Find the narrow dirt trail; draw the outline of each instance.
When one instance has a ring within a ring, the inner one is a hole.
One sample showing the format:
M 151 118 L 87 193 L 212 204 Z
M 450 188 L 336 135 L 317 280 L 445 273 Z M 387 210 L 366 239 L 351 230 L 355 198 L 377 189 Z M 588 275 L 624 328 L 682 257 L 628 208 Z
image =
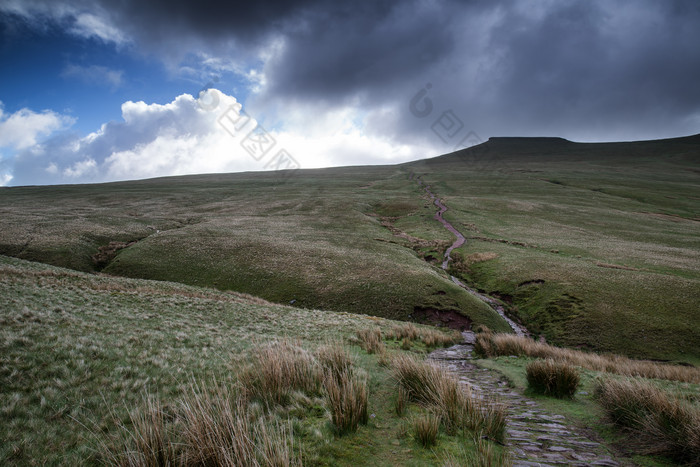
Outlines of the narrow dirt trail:
M 444 218 L 444 214 L 448 209 L 441 199 L 432 192 L 429 185 L 424 185 L 422 180 L 418 177 L 417 182 L 431 198 L 438 209 L 433 218 L 438 221 L 450 232 L 457 238 L 445 251 L 441 268 L 447 272 L 449 263 L 452 259 L 451 254 L 453 250 L 460 247 L 466 243 L 466 237 L 448 221 Z M 526 328 L 520 325 L 508 317 L 502 304 L 495 299 L 479 292 L 469 287 L 454 276 L 450 275 L 451 280 L 457 285 L 464 289 L 472 295 L 478 298 L 487 304 L 497 312 L 509 325 L 516 335 L 521 336 L 528 336 L 530 335 Z

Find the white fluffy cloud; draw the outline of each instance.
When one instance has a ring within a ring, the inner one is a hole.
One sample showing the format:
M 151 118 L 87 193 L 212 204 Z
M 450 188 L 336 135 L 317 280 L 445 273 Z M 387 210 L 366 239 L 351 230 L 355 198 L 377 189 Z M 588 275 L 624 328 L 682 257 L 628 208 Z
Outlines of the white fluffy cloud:
M 395 146 L 392 142 L 365 134 L 361 118 L 350 107 L 317 119 L 315 125 L 295 125 L 292 117 L 290 127 L 266 129 L 244 110 L 235 98 L 215 89 L 209 89 L 197 99 L 187 93 L 179 96 L 169 103 L 163 104 L 127 101 L 121 106 L 123 121 L 105 123 L 99 130 L 84 137 L 67 134 L 57 136 L 40 145 L 32 145 L 16 157 L 13 184 L 34 183 L 68 183 L 112 181 L 174 175 L 325 167 L 329 166 L 402 162 L 428 155 L 412 146 Z
M 38 140 L 42 137 L 47 136 L 53 132 L 64 128 L 71 125 L 75 120 L 70 117 L 61 115 L 49 110 L 44 110 L 40 114 L 26 108 L 21 109 L 11 114 L 5 113 L 0 101 L 0 147 L 7 147 L 17 149 L 24 149 L 36 145 Z

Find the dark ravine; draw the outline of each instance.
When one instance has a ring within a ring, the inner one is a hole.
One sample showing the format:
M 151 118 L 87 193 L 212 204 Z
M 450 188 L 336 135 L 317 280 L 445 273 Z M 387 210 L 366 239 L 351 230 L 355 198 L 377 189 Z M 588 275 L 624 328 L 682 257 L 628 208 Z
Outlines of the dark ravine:
M 446 205 L 431 190 L 429 185 L 424 185 L 422 180 L 418 177 L 417 182 L 431 198 L 438 210 L 433 218 L 438 221 L 450 232 L 456 237 L 455 241 L 445 251 L 441 268 L 447 272 L 449 263 L 452 259 L 451 254 L 453 250 L 460 247 L 466 243 L 466 237 L 448 221 L 443 216 L 448 209 Z M 521 336 L 530 336 L 528 330 L 508 317 L 502 304 L 497 300 L 484 294 L 482 294 L 466 285 L 454 276 L 450 275 L 451 280 L 457 285 L 463 288 L 469 293 L 483 301 L 496 311 L 509 325 L 516 335 Z

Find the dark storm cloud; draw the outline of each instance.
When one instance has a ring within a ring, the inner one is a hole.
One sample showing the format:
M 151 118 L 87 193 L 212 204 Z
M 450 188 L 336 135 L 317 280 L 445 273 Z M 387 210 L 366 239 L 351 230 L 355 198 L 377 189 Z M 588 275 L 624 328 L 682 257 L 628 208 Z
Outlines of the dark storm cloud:
M 451 30 L 449 12 L 433 4 L 404 2 L 397 4 L 388 11 L 382 11 L 382 15 L 368 15 L 355 11 L 346 11 L 343 15 L 333 12 L 327 15 L 330 21 L 320 21 L 312 27 L 291 33 L 287 37 L 285 53 L 272 63 L 269 70 L 271 77 L 271 92 L 300 96 L 310 96 L 331 99 L 349 94 L 366 92 L 372 94 L 389 87 L 393 87 L 420 72 L 438 64 L 454 51 L 455 41 Z
M 637 2 L 617 3 L 572 2 L 558 4 L 537 17 L 529 18 L 521 12 L 509 11 L 491 33 L 491 49 L 501 57 L 500 63 L 491 70 L 491 76 L 499 82 L 499 99 L 492 104 L 496 112 L 509 112 L 515 122 L 531 128 L 536 125 L 556 127 L 566 125 L 570 127 L 638 126 L 640 130 L 649 131 L 700 111 L 700 52 L 696 44 L 700 43 L 700 5 L 696 2 Z M 697 127 L 682 130 L 700 131 Z
M 469 127 L 485 137 L 497 134 L 549 134 L 581 139 L 650 138 L 700 132 L 700 2 L 693 0 L 660 1 L 648 0 L 629 1 L 579 0 L 515 2 L 507 1 L 389 1 L 343 2 L 315 0 L 279 2 L 165 1 L 139 1 L 105 2 L 22 2 L 20 9 L 42 11 L 45 18 L 57 11 L 73 11 L 63 18 L 87 11 L 103 18 L 130 39 L 134 48 L 175 63 L 192 53 L 240 63 L 243 68 L 264 64 L 265 83 L 250 102 L 261 110 L 287 105 L 308 106 L 309 113 L 345 104 L 358 106 L 372 125 L 367 129 L 404 142 L 428 133 L 429 121 L 418 119 L 408 111 L 408 102 L 428 81 L 432 85 L 429 96 L 437 110 L 430 120 L 449 108 Z M 267 47 L 269 53 L 263 60 L 259 53 Z

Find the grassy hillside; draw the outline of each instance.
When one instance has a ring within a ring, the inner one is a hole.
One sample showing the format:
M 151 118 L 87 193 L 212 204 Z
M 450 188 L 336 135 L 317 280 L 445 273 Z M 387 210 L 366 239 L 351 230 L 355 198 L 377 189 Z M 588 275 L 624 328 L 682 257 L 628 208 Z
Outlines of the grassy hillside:
M 478 147 L 407 166 L 433 185 L 451 209 L 445 215 L 452 223 L 463 227 L 469 241 L 456 253 L 462 260 L 454 264 L 453 272 L 473 284 L 508 301 L 531 330 L 558 344 L 656 358 L 700 362 L 700 308 L 700 168 L 700 137 L 673 140 L 631 143 L 582 144 L 559 139 L 495 138 Z
M 476 287 L 501 297 L 531 330 L 557 344 L 652 358 L 700 363 L 699 302 L 700 296 L 700 195 L 700 137 L 629 143 L 579 144 L 556 138 L 494 138 L 480 146 L 446 156 L 392 167 L 364 167 L 298 171 L 285 180 L 273 173 L 190 176 L 97 185 L 0 188 L 0 253 L 77 269 L 138 278 L 166 280 L 252 294 L 279 303 L 419 321 L 436 310 L 445 315 L 461 313 L 496 330 L 507 330 L 506 324 L 486 306 L 455 285 L 439 268 L 439 260 L 452 237 L 433 217 L 435 208 L 413 176 L 420 175 L 449 206 L 445 217 L 468 237 L 467 243 L 455 252 L 451 272 Z
M 295 306 L 353 312 L 407 320 L 427 309 L 466 314 L 476 322 L 507 331 L 507 325 L 490 308 L 455 286 L 443 272 L 420 259 L 410 247 L 412 240 L 397 235 L 381 224 L 385 218 L 405 219 L 411 234 L 430 241 L 449 241 L 451 236 L 431 220 L 432 210 L 427 200 L 420 199 L 402 171 L 395 168 L 360 168 L 302 172 L 283 184 L 275 174 L 241 174 L 183 177 L 99 185 L 15 188 L 0 190 L 0 212 L 3 228 L 0 234 L 0 253 L 86 271 L 102 267 L 104 273 L 179 282 L 253 294 L 274 302 L 286 304 L 294 300 Z M 114 241 L 129 247 L 117 251 L 116 259 L 96 265 L 92 256 Z
M 368 379 L 370 421 L 356 432 L 337 438 L 329 423 L 326 404 L 319 395 L 292 393 L 290 403 L 273 411 L 279 423 L 292 426 L 295 448 L 307 465 L 365 465 L 378 457 L 394 465 L 438 465 L 445 452 L 474 451 L 472 439 L 442 434 L 436 450 L 423 449 L 405 429 L 412 416 L 424 412 L 417 406 L 408 407 L 404 418 L 394 412 L 396 390 L 387 367 L 379 365 L 379 359 L 346 342 L 360 329 L 381 329 L 386 335 L 397 324 L 380 318 L 275 305 L 253 297 L 172 283 L 97 276 L 0 256 L 0 465 L 90 465 L 104 461 L 105 444 L 120 434 L 120 425 L 131 428 L 130 415 L 144 408 L 146 396 L 160 401 L 169 417 L 182 407 L 180 402 L 194 384 L 202 388 L 215 379 L 232 391 L 259 346 L 282 338 L 311 351 L 328 342 L 344 342 L 357 373 Z M 423 344 L 415 340 L 409 347 L 420 354 L 426 350 Z M 398 351 L 399 342 L 386 342 Z

